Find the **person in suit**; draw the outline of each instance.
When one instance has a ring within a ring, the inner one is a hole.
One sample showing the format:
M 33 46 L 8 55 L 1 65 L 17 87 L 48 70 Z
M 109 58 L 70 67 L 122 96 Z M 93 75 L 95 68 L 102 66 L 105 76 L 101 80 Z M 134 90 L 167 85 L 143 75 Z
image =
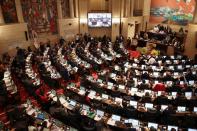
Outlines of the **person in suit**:
M 186 97 L 181 93 L 178 92 L 176 97 L 174 101 L 174 104 L 177 106 L 185 106 L 189 103 L 186 102 L 188 102 Z
M 148 72 L 144 72 L 143 74 L 142 72 L 141 79 L 149 79 L 150 77 L 149 73 Z
M 168 99 L 166 95 L 165 97 L 165 92 L 162 92 L 160 96 L 157 96 L 157 97 L 154 102 L 155 104 L 160 105 L 168 105 L 169 104 L 169 100 Z
M 152 101 L 152 100 L 150 95 L 147 91 L 143 97 L 142 97 L 140 101 L 143 103 L 151 103 Z
M 142 80 L 142 82 L 139 86 L 138 84 L 138 89 L 141 90 L 150 89 L 150 86 L 144 82 L 146 81 L 144 80 Z
M 115 86 L 114 89 L 111 94 L 112 97 L 120 97 L 120 92 L 118 90 L 118 86 Z
M 173 82 L 172 86 L 166 89 L 167 92 L 181 92 L 181 89 L 179 85 L 179 84 L 178 80 L 177 82 Z

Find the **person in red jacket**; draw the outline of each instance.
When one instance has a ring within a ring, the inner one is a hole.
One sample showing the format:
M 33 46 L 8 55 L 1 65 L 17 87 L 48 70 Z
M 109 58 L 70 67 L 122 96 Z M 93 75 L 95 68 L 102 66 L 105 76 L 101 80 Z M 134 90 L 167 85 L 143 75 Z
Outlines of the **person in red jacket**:
M 157 92 L 158 91 L 165 91 L 166 89 L 166 88 L 163 82 L 160 82 L 156 84 L 153 86 L 153 91 Z
M 39 97 L 43 104 L 44 103 L 48 103 L 49 100 L 48 97 L 47 93 L 43 87 L 40 87 L 40 88 L 35 91 L 37 92 L 35 92 L 38 97 Z

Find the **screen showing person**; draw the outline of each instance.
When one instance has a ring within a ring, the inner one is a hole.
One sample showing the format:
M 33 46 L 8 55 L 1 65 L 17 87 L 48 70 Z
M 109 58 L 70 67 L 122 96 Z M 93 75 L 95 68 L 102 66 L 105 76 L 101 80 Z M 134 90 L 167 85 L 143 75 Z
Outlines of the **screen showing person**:
M 88 13 L 88 26 L 91 27 L 111 27 L 112 19 L 111 13 Z

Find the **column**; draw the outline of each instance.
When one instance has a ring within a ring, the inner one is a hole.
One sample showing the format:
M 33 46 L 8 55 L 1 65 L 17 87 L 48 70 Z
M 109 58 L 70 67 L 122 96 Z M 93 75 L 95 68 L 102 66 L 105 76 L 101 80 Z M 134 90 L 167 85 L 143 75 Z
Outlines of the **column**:
M 1 5 L 0 6 L 0 24 L 4 24 L 4 22 L 5 24 L 3 15 Z
M 131 6 L 130 8 L 131 2 L 130 0 L 126 0 L 126 11 L 125 16 L 128 17 L 129 17 L 131 13 L 130 14 L 130 10 Z
M 70 12 L 70 17 L 73 18 L 74 18 L 74 0 L 69 0 L 69 4 Z
M 17 13 L 18 21 L 20 23 L 24 23 L 23 13 L 22 12 L 21 1 L 19 0 L 15 0 L 16 9 Z
M 195 7 L 196 7 L 194 13 L 193 19 L 193 23 L 196 24 L 197 22 L 197 1 Z
M 62 19 L 63 17 L 62 13 L 62 9 L 61 0 L 57 0 L 57 7 L 58 19 Z
M 75 0 L 75 17 L 79 18 L 77 17 L 79 17 L 79 12 L 78 7 L 79 9 L 78 3 L 79 5 L 78 0 Z
M 132 0 L 131 0 L 130 5 L 130 16 L 133 17 L 133 16 L 134 12 L 133 14 L 134 10 L 134 2 L 136 1 Z

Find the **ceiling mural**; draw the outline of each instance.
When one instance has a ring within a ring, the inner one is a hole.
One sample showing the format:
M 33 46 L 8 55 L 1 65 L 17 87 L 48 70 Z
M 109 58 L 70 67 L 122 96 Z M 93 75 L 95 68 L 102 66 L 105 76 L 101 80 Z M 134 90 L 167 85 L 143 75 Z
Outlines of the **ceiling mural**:
M 160 0 L 158 3 L 158 0 L 151 0 L 151 4 L 150 21 L 152 23 L 162 23 L 171 24 L 186 25 L 193 20 L 193 16 L 195 8 L 195 0 Z

